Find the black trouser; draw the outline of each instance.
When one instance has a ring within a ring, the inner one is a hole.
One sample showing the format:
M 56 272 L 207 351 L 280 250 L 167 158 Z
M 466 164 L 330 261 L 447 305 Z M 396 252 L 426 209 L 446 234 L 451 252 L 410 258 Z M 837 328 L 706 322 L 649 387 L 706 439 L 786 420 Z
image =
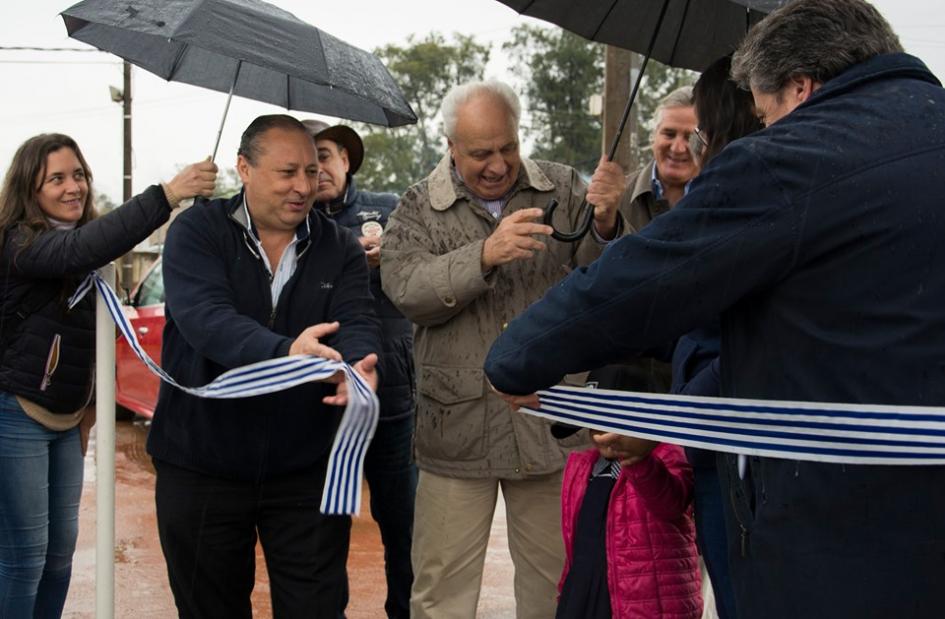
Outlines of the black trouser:
M 274 619 L 342 617 L 348 596 L 345 569 L 351 522 L 349 517 L 321 515 L 319 507 L 326 466 L 259 484 L 216 478 L 154 460 L 157 473 L 156 494 L 158 528 L 171 586 L 180 617 L 190 619 L 239 619 L 252 617 L 250 597 L 255 581 L 255 549 L 257 534 L 262 546 L 269 576 Z

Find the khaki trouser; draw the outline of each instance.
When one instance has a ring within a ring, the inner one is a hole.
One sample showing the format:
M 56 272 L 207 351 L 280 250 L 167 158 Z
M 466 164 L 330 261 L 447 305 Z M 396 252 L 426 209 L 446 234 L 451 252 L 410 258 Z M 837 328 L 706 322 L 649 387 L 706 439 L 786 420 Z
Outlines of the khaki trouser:
M 420 470 L 416 499 L 412 554 L 414 580 L 411 596 L 411 618 L 416 619 L 473 619 L 476 613 L 488 540 L 500 483 L 506 506 L 509 547 L 515 571 L 514 587 L 517 619 L 547 619 L 554 617 L 557 603 L 557 584 L 563 568 L 564 552 L 560 526 L 561 473 L 524 480 L 470 479 L 447 478 Z

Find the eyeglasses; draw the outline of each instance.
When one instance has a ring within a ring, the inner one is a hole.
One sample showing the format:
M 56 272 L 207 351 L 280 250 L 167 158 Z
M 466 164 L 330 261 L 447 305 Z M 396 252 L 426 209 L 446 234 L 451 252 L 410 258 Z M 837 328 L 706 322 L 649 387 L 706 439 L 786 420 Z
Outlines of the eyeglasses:
M 708 141 L 700 128 L 696 127 L 689 137 L 689 147 L 695 157 L 701 157 L 708 147 Z

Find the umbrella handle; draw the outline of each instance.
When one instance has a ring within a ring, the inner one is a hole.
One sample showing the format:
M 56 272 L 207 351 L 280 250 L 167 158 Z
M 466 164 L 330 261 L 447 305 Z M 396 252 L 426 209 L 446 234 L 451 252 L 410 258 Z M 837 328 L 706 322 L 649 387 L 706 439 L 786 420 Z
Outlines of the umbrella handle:
M 552 238 L 564 242 L 576 242 L 583 238 L 587 233 L 592 225 L 594 208 L 584 199 L 578 209 L 579 214 L 577 226 L 573 232 L 569 233 L 562 232 L 553 227 L 553 215 L 559 204 L 556 199 L 551 199 L 544 210 L 543 221 L 544 224 L 552 227 Z
M 236 69 L 226 102 L 223 114 L 213 150 L 211 158 L 211 162 L 215 161 L 225 122 L 238 78 L 241 68 L 242 60 L 238 60 Z
M 608 156 L 608 161 L 614 160 L 621 138 L 639 89 L 669 5 L 669 0 L 664 0 L 647 51 L 644 55 L 640 70 L 638 74 L 615 135 Z M 554 211 L 558 206 L 558 202 L 552 199 L 545 208 L 543 223 L 553 227 L 552 238 L 565 242 L 576 242 L 583 238 L 590 229 L 593 218 L 593 208 L 584 199 L 579 209 L 578 225 L 572 233 L 561 232 L 554 228 L 552 221 Z

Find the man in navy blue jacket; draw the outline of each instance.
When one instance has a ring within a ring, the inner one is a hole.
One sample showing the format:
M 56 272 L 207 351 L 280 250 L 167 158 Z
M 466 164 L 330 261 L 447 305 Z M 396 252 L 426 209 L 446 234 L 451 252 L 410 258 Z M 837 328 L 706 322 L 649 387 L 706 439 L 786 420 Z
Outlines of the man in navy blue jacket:
M 498 391 L 524 395 L 557 383 L 561 376 L 632 356 L 722 316 L 722 395 L 730 397 L 882 404 L 945 405 L 945 212 L 945 91 L 921 61 L 903 53 L 897 37 L 879 13 L 863 0 L 797 0 L 773 13 L 752 30 L 733 60 L 733 77 L 751 91 L 766 129 L 728 145 L 694 181 L 687 197 L 641 232 L 612 243 L 596 263 L 575 272 L 512 323 L 495 344 L 486 362 L 487 374 Z M 744 480 L 731 470 L 726 483 L 731 522 L 730 551 L 739 617 L 940 617 L 943 603 L 941 580 L 945 563 L 945 467 L 848 466 L 751 457 Z M 607 443 L 629 455 L 647 452 L 643 441 L 608 436 Z
M 364 159 L 364 145 L 358 133 L 346 125 L 329 126 L 318 120 L 303 120 L 304 124 L 315 140 L 320 167 L 315 207 L 341 226 L 350 230 L 363 246 L 369 267 L 374 308 L 381 323 L 383 350 L 381 359 L 383 379 L 377 390 L 380 406 L 380 419 L 365 459 L 365 476 L 370 488 L 371 513 L 378 525 L 384 546 L 387 587 L 385 610 L 389 619 L 408 619 L 410 591 L 413 580 L 410 552 L 411 547 L 417 472 L 412 456 L 412 443 L 415 413 L 413 347 L 413 326 L 382 291 L 379 265 L 380 249 L 389 216 L 397 205 L 398 198 L 395 194 L 369 192 L 357 187 L 354 178 Z
M 250 594 L 255 580 L 255 545 L 258 537 L 265 553 L 275 617 L 341 617 L 348 597 L 345 568 L 350 528 L 349 517 L 321 515 L 319 505 L 330 450 L 345 394 L 327 383 L 311 383 L 273 394 L 241 399 L 201 399 L 162 384 L 147 447 L 157 470 L 156 495 L 158 526 L 172 590 L 181 617 L 251 618 Z M 244 189 L 231 200 L 218 200 L 186 210 L 169 228 L 163 261 L 166 296 L 162 367 L 186 386 L 204 385 L 228 369 L 291 354 L 311 354 L 349 362 L 376 388 L 375 364 L 380 346 L 378 322 L 372 310 L 367 264 L 356 237 L 313 210 L 318 170 L 314 141 L 299 120 L 279 114 L 254 119 L 242 136 L 237 165 Z

